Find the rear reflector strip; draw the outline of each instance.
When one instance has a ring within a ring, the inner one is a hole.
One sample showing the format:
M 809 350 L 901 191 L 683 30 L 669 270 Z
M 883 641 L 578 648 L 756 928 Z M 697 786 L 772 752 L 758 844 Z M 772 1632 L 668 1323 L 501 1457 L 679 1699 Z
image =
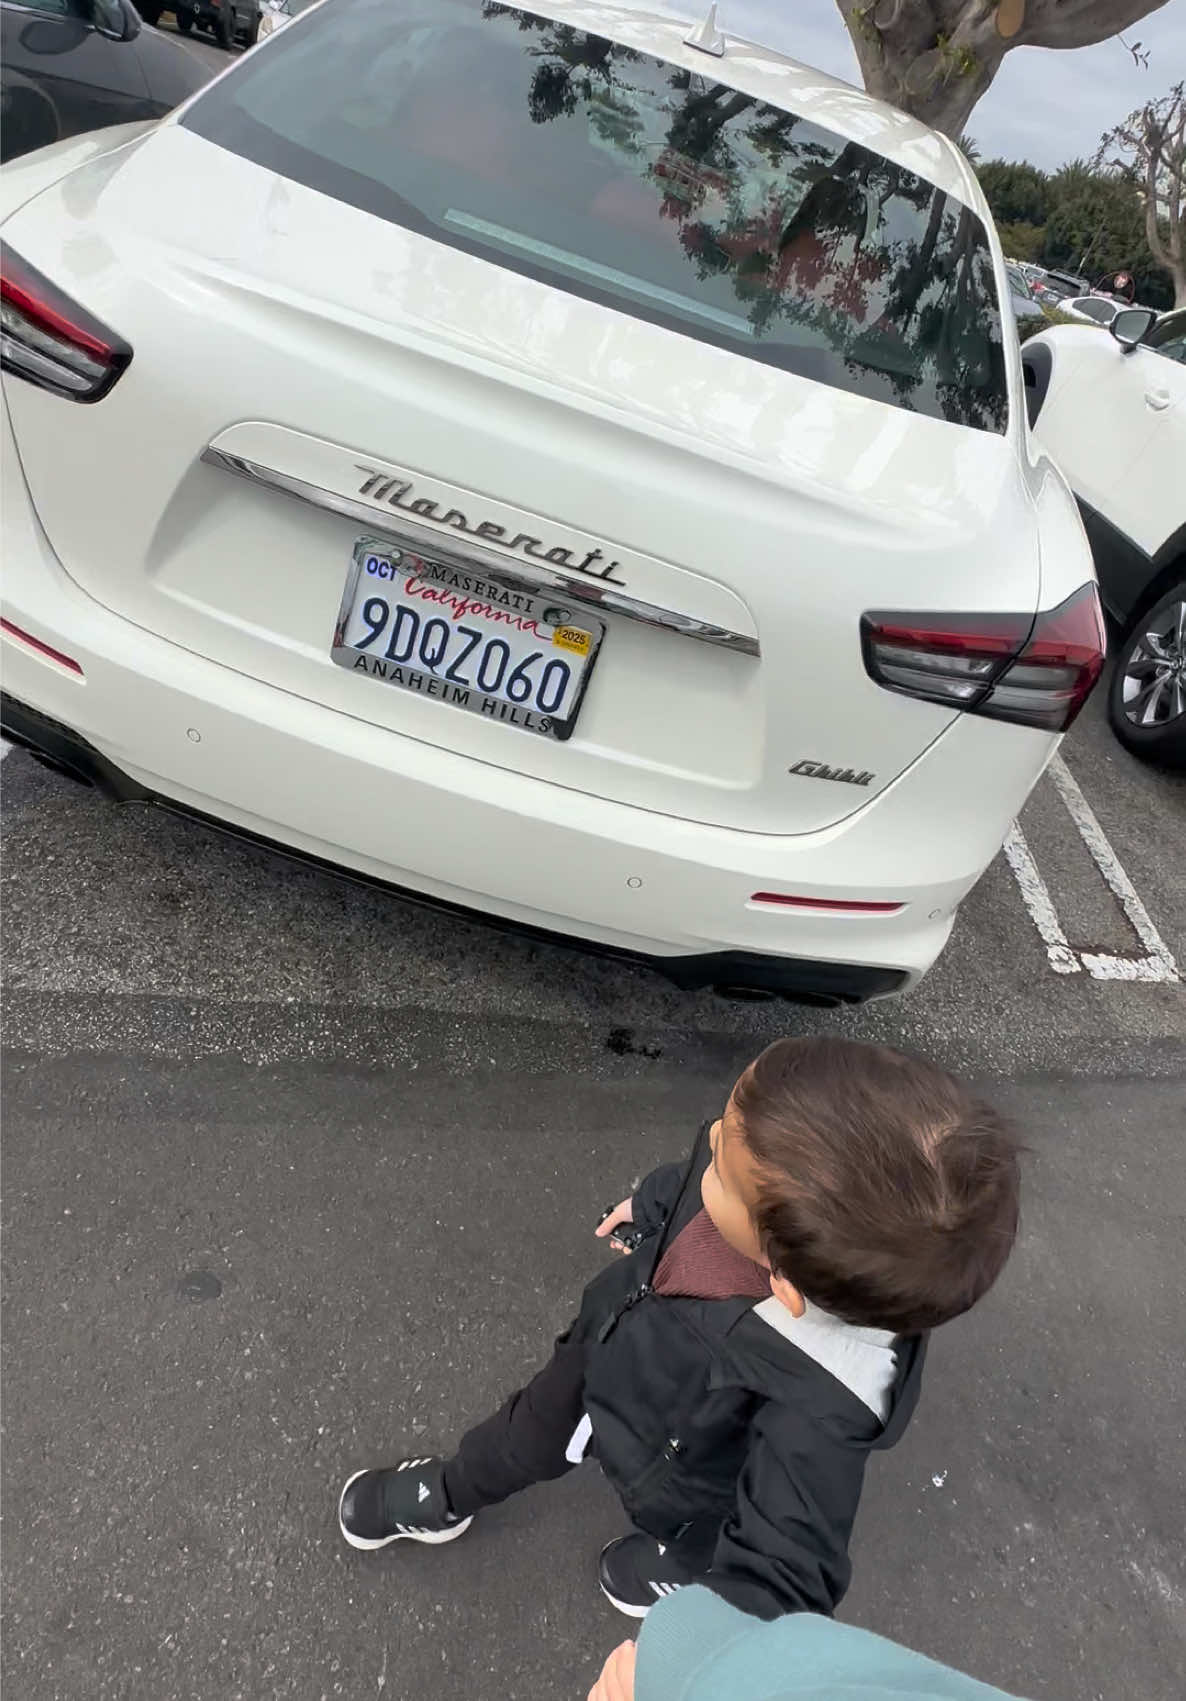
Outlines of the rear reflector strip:
M 750 902 L 840 913 L 873 914 L 895 914 L 906 908 L 903 902 L 894 902 L 826 899 L 767 892 L 757 892 L 751 896 Z
M 83 669 L 78 662 L 20 628 L 5 618 L 0 618 L 0 629 L 7 635 L 23 643 L 38 653 L 79 676 L 84 678 Z

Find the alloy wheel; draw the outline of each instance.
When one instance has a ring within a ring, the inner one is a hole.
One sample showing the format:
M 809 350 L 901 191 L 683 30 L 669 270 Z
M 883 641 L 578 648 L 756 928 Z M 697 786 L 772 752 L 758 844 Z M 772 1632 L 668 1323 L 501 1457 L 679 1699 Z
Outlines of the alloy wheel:
M 1157 612 L 1156 623 L 1134 637 L 1123 662 L 1122 701 L 1124 715 L 1133 725 L 1145 728 L 1160 727 L 1186 713 L 1186 602 L 1185 598 L 1168 603 Z

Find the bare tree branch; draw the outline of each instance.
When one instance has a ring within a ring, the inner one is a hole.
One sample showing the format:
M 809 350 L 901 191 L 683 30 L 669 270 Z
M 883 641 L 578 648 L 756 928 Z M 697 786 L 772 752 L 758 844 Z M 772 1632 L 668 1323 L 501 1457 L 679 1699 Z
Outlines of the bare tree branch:
M 1179 82 L 1167 95 L 1137 110 L 1103 137 L 1096 157 L 1096 167 L 1127 175 L 1138 183 L 1144 205 L 1146 239 L 1153 258 L 1170 273 L 1174 283 L 1176 306 L 1186 305 L 1186 219 L 1183 212 L 1186 199 L 1186 83 Z

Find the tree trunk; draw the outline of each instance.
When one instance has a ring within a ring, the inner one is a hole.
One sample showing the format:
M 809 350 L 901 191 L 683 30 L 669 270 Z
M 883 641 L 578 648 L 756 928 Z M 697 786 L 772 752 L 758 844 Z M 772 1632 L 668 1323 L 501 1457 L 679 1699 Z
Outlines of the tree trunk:
M 990 85 L 1007 47 L 988 17 L 961 28 L 959 41 L 945 33 L 943 12 L 980 8 L 932 2 L 916 4 L 911 0 L 867 5 L 858 0 L 837 0 L 856 53 L 866 91 L 916 117 L 955 140 L 963 132 L 974 106 Z M 892 19 L 888 27 L 879 28 L 877 17 Z
M 1147 242 L 1154 259 L 1170 273 L 1175 293 L 1175 309 L 1186 306 L 1186 230 L 1183 218 L 1183 205 L 1186 198 L 1186 92 L 1180 83 L 1172 93 L 1173 103 L 1162 120 L 1156 106 L 1146 108 L 1141 117 L 1141 141 L 1145 158 L 1144 198 Z M 1165 207 L 1167 231 L 1164 241 L 1158 220 L 1163 203 Z
M 1164 4 L 1167 0 L 1030 0 L 1019 10 L 1016 2 L 1002 9 L 998 27 L 998 0 L 836 0 L 852 41 L 866 90 L 957 140 L 981 96 L 987 91 L 1008 49 L 1022 45 L 1069 48 L 1107 39 Z
M 1169 244 L 1162 241 L 1157 220 L 1157 202 L 1154 195 L 1147 193 L 1145 210 L 1146 220 L 1146 237 L 1150 251 L 1157 263 L 1170 273 L 1175 293 L 1174 310 L 1186 307 L 1186 260 L 1181 239 L 1180 212 L 1176 231 L 1172 225 Z

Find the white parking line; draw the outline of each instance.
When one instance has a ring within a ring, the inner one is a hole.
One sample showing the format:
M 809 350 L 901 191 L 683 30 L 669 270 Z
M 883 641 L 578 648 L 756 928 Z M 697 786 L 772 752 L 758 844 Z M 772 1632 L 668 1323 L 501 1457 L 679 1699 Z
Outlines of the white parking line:
M 6 740 L 0 739 L 0 762 L 3 761 L 14 747 Z
M 1180 978 L 1174 958 L 1164 943 L 1091 808 L 1061 755 L 1055 755 L 1048 771 L 1073 822 L 1105 882 L 1117 900 L 1144 949 L 1144 955 L 1111 954 L 1072 947 L 1065 933 L 1044 879 L 1038 869 L 1020 826 L 1014 822 L 1003 848 L 1029 914 L 1046 947 L 1049 964 L 1056 974 L 1070 974 L 1085 969 L 1094 979 L 1133 982 L 1177 982 Z
M 1011 867 L 1027 909 L 1046 946 L 1050 965 L 1058 974 L 1079 973 L 1082 966 L 1064 933 L 1048 889 L 1036 864 L 1020 826 L 1014 822 L 1003 844 L 1004 853 Z

